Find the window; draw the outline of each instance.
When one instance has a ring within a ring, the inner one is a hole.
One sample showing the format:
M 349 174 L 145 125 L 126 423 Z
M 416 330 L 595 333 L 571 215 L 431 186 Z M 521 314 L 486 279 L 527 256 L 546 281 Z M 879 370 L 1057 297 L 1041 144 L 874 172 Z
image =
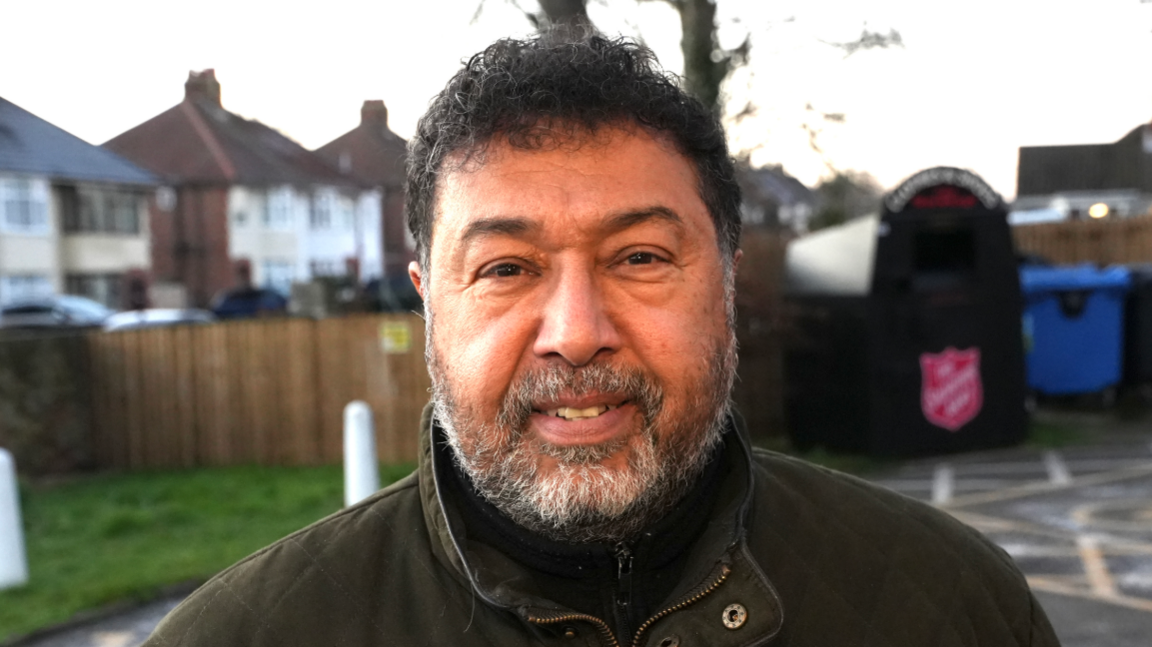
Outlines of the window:
M 99 233 L 140 234 L 140 228 L 139 208 L 143 195 L 135 192 L 120 190 L 90 187 L 58 186 L 57 191 L 61 198 L 62 216 L 65 233 Z
M 48 234 L 51 228 L 48 218 L 48 198 L 47 183 L 27 178 L 0 178 L 0 228 L 7 232 L 29 234 Z
M 87 273 L 83 274 L 68 274 L 65 278 L 65 293 L 86 297 L 117 310 L 121 304 L 121 289 L 123 282 L 123 275 L 116 273 Z
M 309 264 L 311 275 L 314 277 L 341 277 L 347 274 L 347 263 L 342 259 L 312 259 Z
M 340 227 L 347 231 L 355 231 L 355 205 L 353 200 L 344 196 L 339 196 L 337 202 L 338 223 Z
M 53 294 L 52 283 L 48 276 L 37 274 L 14 274 L 0 277 L 0 306 L 18 301 L 46 297 Z
M 267 288 L 272 289 L 284 295 L 290 295 L 291 286 L 295 278 L 295 266 L 291 261 L 265 260 L 262 264 L 262 285 Z
M 333 224 L 333 214 L 336 200 L 330 191 L 318 191 L 313 197 L 310 218 L 310 225 L 312 229 L 330 229 Z
M 263 217 L 264 225 L 272 229 L 281 229 L 285 230 L 293 228 L 293 195 L 290 187 L 279 187 L 268 192 Z
M 976 279 L 977 258 L 975 232 L 969 227 L 920 229 L 913 236 L 913 267 L 915 272 L 912 283 L 915 290 L 928 292 L 958 288 Z
M 917 273 L 970 271 L 975 268 L 976 258 L 975 237 L 972 229 L 966 228 L 917 231 L 914 235 L 914 266 Z

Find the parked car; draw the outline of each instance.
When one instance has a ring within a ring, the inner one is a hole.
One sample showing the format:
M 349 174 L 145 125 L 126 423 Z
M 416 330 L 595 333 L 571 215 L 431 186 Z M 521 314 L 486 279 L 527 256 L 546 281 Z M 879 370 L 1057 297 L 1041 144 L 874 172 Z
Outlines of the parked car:
M 234 319 L 283 314 L 287 311 L 288 301 L 284 296 L 275 290 L 264 288 L 248 288 L 244 289 L 235 289 L 222 292 L 213 299 L 211 310 L 218 319 Z
M 98 327 L 113 314 L 113 310 L 91 299 L 72 295 L 55 295 L 50 297 L 22 300 L 0 307 L 0 328 L 16 329 L 71 328 Z
M 412 283 L 408 275 L 390 275 L 382 279 L 372 279 L 364 287 L 367 308 L 371 311 L 394 312 L 423 312 L 422 300 Z
M 202 309 L 144 309 L 117 313 L 107 318 L 103 324 L 103 331 L 114 331 L 161 327 L 180 325 L 213 323 L 217 320 L 213 313 Z

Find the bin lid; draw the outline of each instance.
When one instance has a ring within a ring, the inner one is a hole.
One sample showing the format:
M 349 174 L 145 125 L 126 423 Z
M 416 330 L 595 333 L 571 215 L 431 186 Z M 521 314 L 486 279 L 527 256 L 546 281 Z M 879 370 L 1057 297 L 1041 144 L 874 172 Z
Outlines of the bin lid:
M 877 237 L 880 229 L 879 216 L 864 216 L 835 227 L 817 231 L 792 241 L 788 245 L 785 257 L 785 291 L 791 295 L 864 296 L 871 288 Z
M 1099 269 L 1090 263 L 1072 266 L 1024 266 L 1020 268 L 1021 286 L 1022 292 L 1026 295 L 1056 291 L 1075 290 L 1102 290 L 1109 289 L 1126 291 L 1131 281 L 1128 269 L 1123 267 L 1112 267 Z

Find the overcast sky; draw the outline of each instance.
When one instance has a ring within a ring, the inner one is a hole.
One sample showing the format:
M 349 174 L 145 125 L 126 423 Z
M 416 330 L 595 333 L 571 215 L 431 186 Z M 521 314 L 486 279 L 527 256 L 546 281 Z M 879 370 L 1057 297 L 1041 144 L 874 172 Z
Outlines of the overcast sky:
M 971 0 L 945 3 L 927 0 L 718 0 L 722 39 L 731 46 L 752 32 L 753 61 L 732 78 L 727 89 L 736 106 L 752 101 L 758 112 L 730 130 L 734 149 L 750 151 L 756 164 L 778 163 L 810 185 L 827 173 L 828 165 L 872 172 L 887 188 L 928 165 L 951 165 L 973 169 L 1009 198 L 1014 196 L 1018 146 L 1115 141 L 1137 125 L 1152 121 L 1152 86 L 1147 77 L 1152 54 L 1152 2 L 1145 0 Z M 180 102 L 188 71 L 215 67 L 227 109 L 270 125 L 312 149 L 355 127 L 363 99 L 382 99 L 389 105 L 392 130 L 407 138 L 429 99 L 467 57 L 497 37 L 530 32 L 522 12 L 507 0 L 487 0 L 475 21 L 479 0 L 272 2 L 203 0 L 175 2 L 0 0 L 4 27 L 0 45 L 0 96 L 97 145 Z M 605 32 L 638 35 L 652 46 L 667 68 L 680 72 L 678 16 L 660 1 L 592 0 L 589 13 Z M 856 39 L 864 26 L 875 32 L 899 31 L 905 47 L 859 52 L 849 57 L 831 44 Z M 812 152 L 803 124 L 822 129 L 816 140 L 825 156 Z M 824 121 L 818 113 L 845 113 L 843 125 Z M 519 0 L 522 6 L 535 9 L 535 0 Z

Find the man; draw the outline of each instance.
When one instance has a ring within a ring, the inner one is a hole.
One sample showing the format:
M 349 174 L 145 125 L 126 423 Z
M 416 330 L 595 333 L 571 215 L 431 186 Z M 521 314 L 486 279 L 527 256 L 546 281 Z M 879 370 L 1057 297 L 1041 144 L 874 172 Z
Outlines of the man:
M 150 640 L 151 645 L 821 645 L 1056 645 L 1051 628 L 1008 556 L 943 513 L 857 480 L 750 447 L 728 401 L 736 364 L 733 329 L 740 198 L 721 128 L 713 116 L 659 71 L 649 51 L 632 43 L 593 37 L 579 43 L 500 41 L 468 62 L 433 102 L 411 144 L 408 217 L 420 258 L 409 271 L 425 301 L 433 398 L 423 424 L 421 465 L 413 476 L 256 554 L 214 578 L 167 618 Z

